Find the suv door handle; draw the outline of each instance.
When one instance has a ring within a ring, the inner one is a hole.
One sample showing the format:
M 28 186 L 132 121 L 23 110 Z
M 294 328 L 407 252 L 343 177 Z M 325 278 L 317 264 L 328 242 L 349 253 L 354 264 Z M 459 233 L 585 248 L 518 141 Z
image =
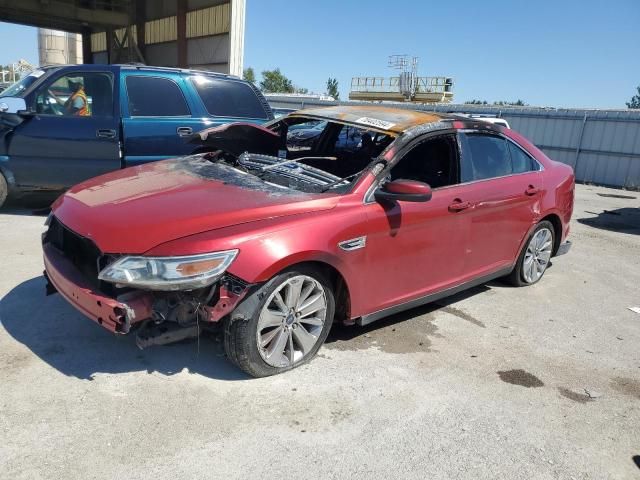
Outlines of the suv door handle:
M 178 135 L 178 136 L 183 137 L 191 135 L 193 131 L 191 127 L 178 127 L 176 131 Z
M 472 206 L 471 202 L 467 201 L 463 202 L 459 199 L 455 199 L 448 207 L 449 211 L 456 212 L 464 210 Z
M 96 136 L 99 138 L 103 138 L 112 139 L 116 137 L 116 131 L 112 129 L 98 129 L 96 132 Z
M 532 196 L 536 194 L 540 191 L 540 189 L 533 186 L 534 185 L 529 185 L 527 189 L 525 190 L 525 194 L 528 196 Z

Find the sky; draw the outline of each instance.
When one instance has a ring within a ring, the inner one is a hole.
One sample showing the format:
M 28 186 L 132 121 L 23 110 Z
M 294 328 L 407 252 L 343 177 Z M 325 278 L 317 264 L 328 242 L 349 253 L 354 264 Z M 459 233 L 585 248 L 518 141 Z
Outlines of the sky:
M 459 103 L 473 99 L 492 101 L 521 99 L 530 105 L 560 107 L 624 108 L 640 83 L 640 0 L 495 0 L 484 2 L 469 0 L 442 2 L 427 0 L 409 0 L 402 2 L 371 0 L 246 0 L 245 67 L 252 66 L 258 75 L 262 70 L 278 68 L 298 86 L 324 94 L 327 78 L 334 77 L 339 80 L 341 98 L 347 98 L 351 76 L 393 76 L 395 71 L 387 67 L 388 55 L 405 54 L 419 57 L 418 73 L 422 76 L 448 76 L 454 78 L 454 102 Z M 0 23 L 0 65 L 22 58 L 37 64 L 37 37 L 34 28 Z

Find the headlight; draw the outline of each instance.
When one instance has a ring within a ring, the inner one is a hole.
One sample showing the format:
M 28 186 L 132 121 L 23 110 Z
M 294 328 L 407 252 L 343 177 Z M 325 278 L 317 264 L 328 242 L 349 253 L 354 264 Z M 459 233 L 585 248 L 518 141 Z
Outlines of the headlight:
M 163 257 L 127 256 L 116 261 L 102 270 L 99 274 L 98 279 L 112 283 L 128 285 L 151 290 L 186 290 L 198 288 L 212 284 L 223 274 L 237 256 L 238 250 L 223 251 L 190 256 Z

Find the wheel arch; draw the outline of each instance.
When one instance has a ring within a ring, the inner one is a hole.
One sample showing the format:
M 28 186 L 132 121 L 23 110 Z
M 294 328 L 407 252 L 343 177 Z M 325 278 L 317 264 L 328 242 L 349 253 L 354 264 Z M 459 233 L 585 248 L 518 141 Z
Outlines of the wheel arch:
M 554 229 L 554 238 L 553 255 L 555 255 L 561 243 L 563 230 L 562 226 L 562 222 L 559 216 L 555 213 L 551 213 L 540 219 L 538 223 L 545 221 L 549 221 L 552 225 Z
M 337 263 L 321 252 L 317 252 L 317 255 L 294 255 L 281 260 L 260 274 L 259 277 L 261 281 L 267 281 L 274 276 L 286 270 L 291 270 L 301 266 L 310 267 L 318 270 L 324 274 L 332 285 L 336 303 L 335 319 L 341 321 L 346 322 L 350 320 L 351 316 L 351 291 L 347 277 Z

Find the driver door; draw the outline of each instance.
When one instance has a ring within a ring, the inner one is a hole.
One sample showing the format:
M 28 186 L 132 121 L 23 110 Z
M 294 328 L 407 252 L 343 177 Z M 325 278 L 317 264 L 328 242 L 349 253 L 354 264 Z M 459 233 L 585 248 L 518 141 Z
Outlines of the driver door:
M 399 154 L 401 160 L 390 170 L 390 180 L 401 178 L 421 181 L 430 184 L 433 192 L 431 200 L 421 203 L 399 201 L 391 203 L 380 203 L 371 198 L 365 206 L 371 233 L 366 240 L 368 293 L 380 310 L 408 302 L 458 284 L 463 271 L 466 244 L 468 237 L 468 223 L 464 211 L 452 209 L 451 205 L 459 201 L 461 187 L 457 185 L 459 176 L 459 156 L 455 136 L 451 134 L 419 140 Z
M 97 72 L 68 71 L 54 77 L 35 92 L 27 101 L 34 114 L 15 129 L 9 148 L 9 168 L 13 173 L 17 185 L 22 188 L 36 190 L 62 190 L 89 178 L 121 168 L 120 145 L 119 111 L 114 100 L 118 94 L 113 72 Z M 89 116 L 74 115 L 62 106 L 72 93 L 70 85 L 82 81 L 89 105 Z

